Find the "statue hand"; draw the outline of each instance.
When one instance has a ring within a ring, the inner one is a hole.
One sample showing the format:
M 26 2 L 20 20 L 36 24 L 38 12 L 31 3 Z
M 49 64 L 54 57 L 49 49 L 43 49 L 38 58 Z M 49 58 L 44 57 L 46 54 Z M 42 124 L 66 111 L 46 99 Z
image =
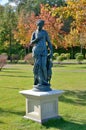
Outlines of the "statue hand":
M 29 47 L 33 46 L 33 45 L 30 41 L 29 46 Z
M 40 41 L 43 37 L 44 36 L 36 38 L 30 42 L 30 45 L 35 44 Z

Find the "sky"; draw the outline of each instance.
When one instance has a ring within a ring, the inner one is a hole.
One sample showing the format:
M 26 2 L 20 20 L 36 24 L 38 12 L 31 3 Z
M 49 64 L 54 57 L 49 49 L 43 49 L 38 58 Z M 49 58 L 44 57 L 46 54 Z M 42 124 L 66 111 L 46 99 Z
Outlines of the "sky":
M 0 0 L 0 4 L 2 5 L 6 5 L 4 4 L 8 3 L 8 0 Z M 11 7 L 12 6 L 16 6 L 17 5 L 13 2 L 10 2 Z
M 3 5 L 7 3 L 9 1 L 7 0 L 0 0 L 0 4 Z

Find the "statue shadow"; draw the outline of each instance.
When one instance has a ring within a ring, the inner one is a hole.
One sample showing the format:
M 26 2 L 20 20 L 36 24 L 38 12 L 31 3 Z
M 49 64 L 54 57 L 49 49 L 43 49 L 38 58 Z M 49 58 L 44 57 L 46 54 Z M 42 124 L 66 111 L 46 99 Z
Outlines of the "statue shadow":
M 69 121 L 65 120 L 63 118 L 59 119 L 52 119 L 42 125 L 46 127 L 46 129 L 52 128 L 55 129 L 53 128 L 57 129 L 56 128 L 60 130 L 86 130 L 86 124 L 77 123 L 74 121 Z
M 80 105 L 84 105 L 82 106 L 86 105 L 86 91 L 79 91 L 81 90 L 73 91 L 69 90 L 65 90 L 64 89 L 65 93 L 59 97 L 59 100 L 63 102 L 65 102 L 71 104 Z

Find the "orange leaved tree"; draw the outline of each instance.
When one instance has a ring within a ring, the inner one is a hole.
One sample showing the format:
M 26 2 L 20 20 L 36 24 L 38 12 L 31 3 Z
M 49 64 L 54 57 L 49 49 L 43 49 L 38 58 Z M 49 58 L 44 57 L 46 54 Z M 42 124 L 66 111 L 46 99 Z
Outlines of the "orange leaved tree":
M 22 12 L 19 18 L 18 23 L 17 30 L 15 30 L 14 35 L 15 33 L 15 37 L 19 42 L 20 40 L 20 44 L 22 44 L 22 45 L 27 47 L 29 44 L 32 32 L 36 29 L 36 24 L 35 24 L 38 19 L 43 19 L 45 21 L 45 25 L 44 27 L 48 32 L 51 38 L 52 42 L 55 47 L 57 47 L 61 45 L 61 41 L 59 37 L 60 34 L 64 32 L 61 31 L 61 27 L 63 26 L 62 20 L 61 22 L 60 18 L 58 18 L 52 15 L 51 7 L 42 5 L 40 5 L 40 12 L 39 16 L 37 16 L 33 13 L 32 13 L 29 15 L 27 15 L 25 16 L 24 12 Z

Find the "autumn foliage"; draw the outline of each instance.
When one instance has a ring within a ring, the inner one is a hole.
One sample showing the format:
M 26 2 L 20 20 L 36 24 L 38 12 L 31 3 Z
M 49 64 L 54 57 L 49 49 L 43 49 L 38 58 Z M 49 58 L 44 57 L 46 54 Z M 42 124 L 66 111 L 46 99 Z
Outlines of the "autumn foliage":
M 36 21 L 39 19 L 43 19 L 45 21 L 45 25 L 44 27 L 48 32 L 52 41 L 52 44 L 56 47 L 57 47 L 61 44 L 60 40 L 58 36 L 58 33 L 62 33 L 61 30 L 61 28 L 63 25 L 62 21 L 60 20 L 61 19 L 54 16 L 52 16 L 51 7 L 50 9 L 49 5 L 43 6 L 44 5 L 40 5 L 40 14 L 41 15 L 37 16 L 33 13 L 30 15 L 25 16 L 24 13 L 24 12 L 20 15 L 18 24 L 17 29 L 16 31 L 15 29 L 14 35 L 15 33 L 15 38 L 20 41 L 20 42 L 23 46 L 27 46 L 29 45 L 32 33 L 36 28 Z
M 73 22 L 71 24 L 70 29 L 70 33 L 66 35 L 65 36 L 63 40 L 64 42 L 64 46 L 67 47 L 81 46 L 82 45 L 84 47 L 86 47 L 86 37 L 85 39 L 86 35 L 86 0 L 79 0 L 71 1 L 73 0 L 68 0 L 66 1 L 67 5 L 68 6 L 62 7 L 54 8 L 54 10 L 52 10 L 53 16 L 58 16 L 63 20 L 65 20 L 69 18 L 70 16 L 73 20 Z
M 17 30 L 15 30 L 14 35 L 15 33 L 15 38 L 24 46 L 28 47 L 28 45 L 29 45 L 32 33 L 36 28 L 36 24 L 35 24 L 38 19 L 42 19 L 46 22 L 45 23 L 44 29 L 47 30 L 50 36 L 53 46 L 55 46 L 55 48 L 61 47 L 65 48 L 77 46 L 86 47 L 86 12 L 86 0 L 76 0 L 78 1 L 67 0 L 66 2 L 66 6 L 56 7 L 51 7 L 48 5 L 40 5 L 40 13 L 37 17 L 35 14 L 36 13 L 27 14 L 27 15 L 22 12 L 19 18 L 18 23 Z M 68 32 L 63 31 L 64 21 L 71 17 L 72 19 L 72 21 L 70 25 L 70 31 Z
M 61 46 L 61 41 L 59 37 L 59 35 L 63 33 L 61 29 L 63 25 L 63 24 L 60 18 L 57 17 L 52 15 L 52 9 L 55 7 L 50 8 L 49 5 L 43 6 L 42 4 L 41 6 L 41 11 L 39 17 L 39 18 L 44 20 L 45 22 L 45 26 L 44 27 L 48 32 L 52 41 L 52 43 L 56 48 L 60 46 Z

